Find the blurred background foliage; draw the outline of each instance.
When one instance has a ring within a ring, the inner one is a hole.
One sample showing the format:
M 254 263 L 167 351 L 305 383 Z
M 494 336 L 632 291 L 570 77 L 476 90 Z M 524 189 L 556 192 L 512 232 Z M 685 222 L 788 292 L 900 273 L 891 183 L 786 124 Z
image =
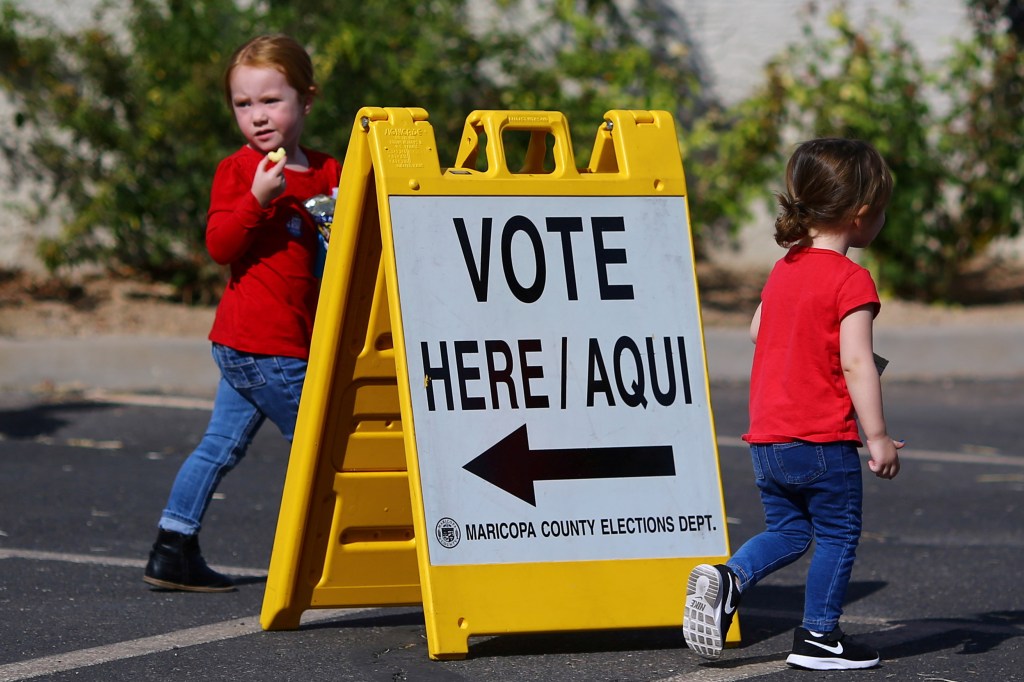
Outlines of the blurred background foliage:
M 117 0 L 100 5 L 93 23 L 64 34 L 50 22 L 4 0 L 0 6 L 0 86 L 14 99 L 16 134 L 0 140 L 17 180 L 43 180 L 67 216 L 59 237 L 42 240 L 39 254 L 54 272 L 92 263 L 129 276 L 172 283 L 184 301 L 210 302 L 224 276 L 206 255 L 203 241 L 209 186 L 216 163 L 243 143 L 223 98 L 223 65 L 235 47 L 259 32 L 286 32 L 305 44 L 312 54 L 322 93 L 307 123 L 304 144 L 343 157 L 354 116 L 360 106 L 419 106 L 429 111 L 443 166 L 453 162 L 464 119 L 474 109 L 546 109 L 562 111 L 569 118 L 578 165 L 586 165 L 597 127 L 608 109 L 665 109 L 675 114 L 686 168 L 697 253 L 711 240 L 729 241 L 752 217 L 760 200 L 773 204 L 785 161 L 797 141 L 822 134 L 858 137 L 876 144 L 893 168 L 897 186 L 886 229 L 868 256 L 883 288 L 907 299 L 945 300 L 961 265 L 1000 237 L 1017 237 L 1024 215 L 1021 175 L 1024 167 L 1024 58 L 1020 0 L 966 0 L 973 34 L 940 66 L 927 69 L 897 22 L 872 18 L 855 25 L 842 1 L 805 15 L 803 38 L 770 61 L 761 85 L 746 99 L 728 108 L 714 99 L 682 19 L 666 0 L 618 3 L 613 0 L 494 0 L 486 4 L 459 0 L 393 0 L 387 3 L 268 0 L 238 4 L 233 0 Z
M 841 3 L 828 10 L 824 29 L 816 31 L 809 20 L 804 24 L 802 41 L 787 48 L 767 65 L 764 84 L 742 103 L 724 114 L 724 122 L 699 124 L 691 141 L 710 172 L 704 179 L 729 188 L 720 218 L 726 231 L 734 230 L 750 201 L 730 206 L 727 197 L 762 192 L 778 186 L 786 159 L 795 141 L 818 136 L 842 136 L 868 140 L 878 148 L 891 167 L 896 185 L 885 228 L 865 254 L 882 288 L 899 297 L 928 301 L 949 300 L 962 267 L 997 239 L 1018 236 L 1024 219 L 1024 52 L 1024 7 L 1016 0 L 967 0 L 973 36 L 957 45 L 949 59 L 929 71 L 897 22 L 874 19 L 862 27 L 855 26 Z M 695 203 L 700 201 L 702 184 L 692 191 Z M 709 190 L 713 205 L 722 195 Z

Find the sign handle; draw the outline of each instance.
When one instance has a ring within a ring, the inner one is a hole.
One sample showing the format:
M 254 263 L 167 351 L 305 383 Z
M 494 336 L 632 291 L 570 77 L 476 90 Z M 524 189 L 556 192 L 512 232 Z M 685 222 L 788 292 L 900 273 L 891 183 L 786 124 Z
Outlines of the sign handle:
M 567 120 L 562 112 L 542 111 L 489 111 L 479 110 L 471 113 L 467 118 L 453 169 L 460 171 L 475 171 L 481 144 L 480 139 L 482 134 L 485 138 L 484 146 L 488 169 L 482 174 L 486 177 L 507 178 L 540 174 L 552 178 L 579 177 L 575 164 Z M 502 135 L 505 131 L 521 131 L 531 133 L 523 167 L 518 173 L 510 172 Z M 544 170 L 544 162 L 547 155 L 547 139 L 550 135 L 554 141 L 552 152 L 555 169 L 551 172 Z

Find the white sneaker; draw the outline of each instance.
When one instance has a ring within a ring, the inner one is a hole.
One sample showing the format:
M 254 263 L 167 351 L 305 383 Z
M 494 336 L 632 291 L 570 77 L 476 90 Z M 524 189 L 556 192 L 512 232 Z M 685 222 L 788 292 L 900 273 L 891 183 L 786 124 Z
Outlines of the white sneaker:
M 721 655 L 727 634 L 738 606 L 740 597 L 737 578 L 727 566 L 702 564 L 695 567 L 689 575 L 684 609 L 683 632 L 686 643 L 696 654 L 709 659 L 717 659 Z

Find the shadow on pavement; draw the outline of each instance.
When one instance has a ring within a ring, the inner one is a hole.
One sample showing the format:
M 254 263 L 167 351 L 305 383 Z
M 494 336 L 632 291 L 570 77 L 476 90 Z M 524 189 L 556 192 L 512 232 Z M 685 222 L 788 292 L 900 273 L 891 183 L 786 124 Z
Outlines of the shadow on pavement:
M 975 655 L 990 652 L 1006 641 L 1023 636 L 1021 627 L 1024 623 L 1024 611 L 1002 611 L 982 614 L 971 618 L 927 619 L 897 621 L 890 630 L 869 637 L 865 636 L 864 641 L 878 647 L 883 658 L 891 660 L 918 656 L 942 651 L 962 655 Z
M 800 624 L 804 601 L 804 585 L 770 585 L 760 584 L 744 594 L 739 609 L 743 646 L 749 646 L 792 630 Z M 855 581 L 850 583 L 847 594 L 846 605 L 852 604 L 883 590 L 888 584 L 883 581 Z M 752 610 L 756 609 L 756 613 L 744 613 L 745 609 Z
M 62 417 L 58 414 L 74 411 L 93 411 L 103 409 L 110 409 L 115 406 L 85 401 L 79 402 L 61 402 L 50 404 L 40 404 L 25 408 L 0 410 L 0 437 L 18 440 L 28 440 L 53 434 L 72 421 Z
M 423 612 L 417 609 L 412 611 L 405 611 L 369 617 L 335 619 L 305 623 L 301 626 L 301 630 L 317 630 L 326 629 L 333 630 L 345 628 L 376 628 L 414 626 L 425 626 Z
M 534 633 L 503 635 L 470 644 L 470 658 L 546 655 L 553 654 L 581 654 L 607 652 L 685 649 L 681 628 L 580 631 L 553 633 Z

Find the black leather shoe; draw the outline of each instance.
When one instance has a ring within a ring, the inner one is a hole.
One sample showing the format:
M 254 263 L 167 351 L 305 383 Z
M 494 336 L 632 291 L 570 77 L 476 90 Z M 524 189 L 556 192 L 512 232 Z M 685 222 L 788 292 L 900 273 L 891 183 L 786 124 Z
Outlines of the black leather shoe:
M 227 592 L 235 589 L 233 582 L 227 577 L 209 568 L 201 555 L 197 535 L 187 535 L 161 529 L 150 553 L 143 580 L 149 584 L 162 589 L 202 592 Z

